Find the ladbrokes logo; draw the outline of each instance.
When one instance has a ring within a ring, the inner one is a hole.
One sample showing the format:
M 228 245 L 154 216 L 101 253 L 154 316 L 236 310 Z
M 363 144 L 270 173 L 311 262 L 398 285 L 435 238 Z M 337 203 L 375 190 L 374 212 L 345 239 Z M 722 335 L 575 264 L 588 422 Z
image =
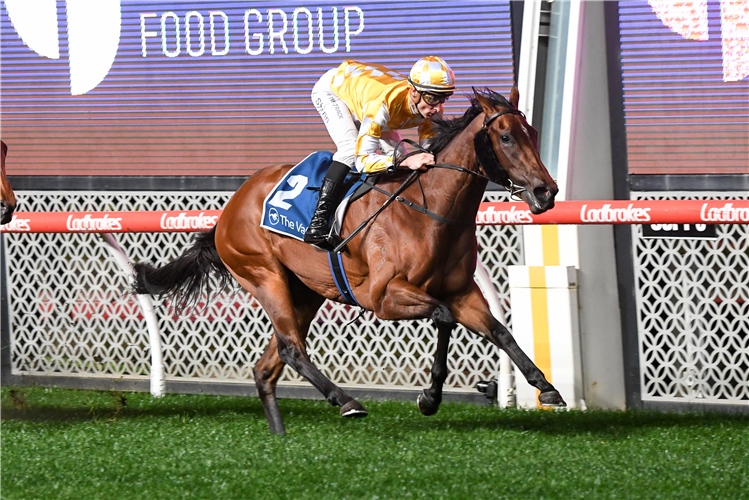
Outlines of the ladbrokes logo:
M 732 203 L 727 203 L 722 207 L 708 208 L 708 204 L 706 202 L 702 207 L 700 213 L 701 220 L 707 222 L 738 222 L 749 223 L 749 208 L 734 208 Z
M 635 208 L 633 204 L 629 204 L 626 208 L 612 208 L 610 204 L 604 204 L 600 209 L 589 209 L 587 203 L 581 207 L 580 217 L 583 222 L 595 223 L 618 222 L 649 222 L 651 218 L 649 213 L 652 208 Z
M 94 217 L 90 214 L 87 214 L 81 218 L 77 218 L 73 215 L 68 216 L 66 224 L 66 228 L 70 231 L 122 231 L 121 218 L 110 217 L 107 213 L 102 217 Z
M 97 86 L 108 73 L 114 61 L 118 49 L 121 27 L 120 0 L 66 0 L 70 78 L 72 95 L 84 94 Z M 43 57 L 54 59 L 60 59 L 56 0 L 5 0 L 5 4 L 12 23 L 21 38 L 27 46 Z
M 207 216 L 202 212 L 196 216 L 189 216 L 185 213 L 181 213 L 177 216 L 168 216 L 168 213 L 163 213 L 160 220 L 160 225 L 162 229 L 210 229 L 215 226 L 218 216 Z
M 477 212 L 476 222 L 479 224 L 528 224 L 533 223 L 533 219 L 529 210 L 516 209 L 514 205 L 508 210 L 495 211 L 494 206 L 489 206 L 486 210 Z
M 4 231 L 15 231 L 28 232 L 31 230 L 29 222 L 30 222 L 30 219 L 26 219 L 20 218 L 14 215 L 11 221 L 6 224 L 2 226 Z

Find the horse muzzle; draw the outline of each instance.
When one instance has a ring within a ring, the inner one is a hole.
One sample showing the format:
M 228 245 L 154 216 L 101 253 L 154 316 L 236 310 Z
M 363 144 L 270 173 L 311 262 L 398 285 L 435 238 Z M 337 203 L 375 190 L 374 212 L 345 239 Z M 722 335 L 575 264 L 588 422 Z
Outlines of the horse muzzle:
M 537 215 L 545 212 L 553 208 L 555 203 L 555 197 L 558 192 L 558 188 L 554 186 L 541 185 L 534 188 L 525 190 L 521 195 L 524 200 L 528 205 L 532 213 Z
M 15 207 L 9 204 L 4 201 L 0 201 L 0 224 L 6 224 L 11 221 L 12 217 Z

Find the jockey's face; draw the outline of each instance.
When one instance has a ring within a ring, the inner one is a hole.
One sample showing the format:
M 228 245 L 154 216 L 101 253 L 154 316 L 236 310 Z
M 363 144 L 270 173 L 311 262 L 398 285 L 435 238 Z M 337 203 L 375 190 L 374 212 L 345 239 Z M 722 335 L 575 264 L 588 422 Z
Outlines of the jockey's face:
M 437 116 L 441 116 L 443 112 L 443 103 L 447 100 L 445 97 L 432 94 L 423 93 L 413 88 L 410 88 L 409 98 L 419 114 L 426 119 L 429 120 Z M 434 103 L 430 105 L 427 101 Z

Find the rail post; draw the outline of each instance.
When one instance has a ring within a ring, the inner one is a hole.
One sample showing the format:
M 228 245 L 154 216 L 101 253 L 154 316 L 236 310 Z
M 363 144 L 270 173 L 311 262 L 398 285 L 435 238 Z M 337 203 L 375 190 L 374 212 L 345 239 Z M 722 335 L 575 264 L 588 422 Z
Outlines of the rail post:
M 149 296 L 137 294 L 136 295 L 146 322 L 149 335 L 149 340 L 151 356 L 150 377 L 150 393 L 155 397 L 163 397 L 165 393 L 165 379 L 162 354 L 162 347 L 158 323 L 154 310 L 153 303 Z M 131 276 L 133 272 L 133 268 L 132 264 L 127 257 L 124 251 L 111 233 L 100 233 L 103 239 L 107 248 L 114 259 L 127 276 Z
M 515 406 L 515 393 L 513 381 L 513 367 L 509 357 L 505 351 L 500 350 L 500 362 L 498 380 L 497 404 L 502 408 Z M 491 312 L 501 323 L 506 324 L 506 319 L 502 305 L 491 279 L 480 261 L 478 261 L 474 277 L 485 298 L 487 299 Z

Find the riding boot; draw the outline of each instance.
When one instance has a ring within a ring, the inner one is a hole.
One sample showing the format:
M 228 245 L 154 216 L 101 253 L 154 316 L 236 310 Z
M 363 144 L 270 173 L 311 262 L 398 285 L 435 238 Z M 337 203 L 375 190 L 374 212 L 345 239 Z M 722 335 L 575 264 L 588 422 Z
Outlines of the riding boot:
M 350 170 L 348 166 L 340 162 L 334 161 L 322 182 L 318 200 L 313 217 L 305 233 L 304 241 L 318 246 L 325 249 L 331 250 L 335 247 L 335 243 L 331 238 L 330 217 L 337 204 L 339 193 L 346 176 Z

